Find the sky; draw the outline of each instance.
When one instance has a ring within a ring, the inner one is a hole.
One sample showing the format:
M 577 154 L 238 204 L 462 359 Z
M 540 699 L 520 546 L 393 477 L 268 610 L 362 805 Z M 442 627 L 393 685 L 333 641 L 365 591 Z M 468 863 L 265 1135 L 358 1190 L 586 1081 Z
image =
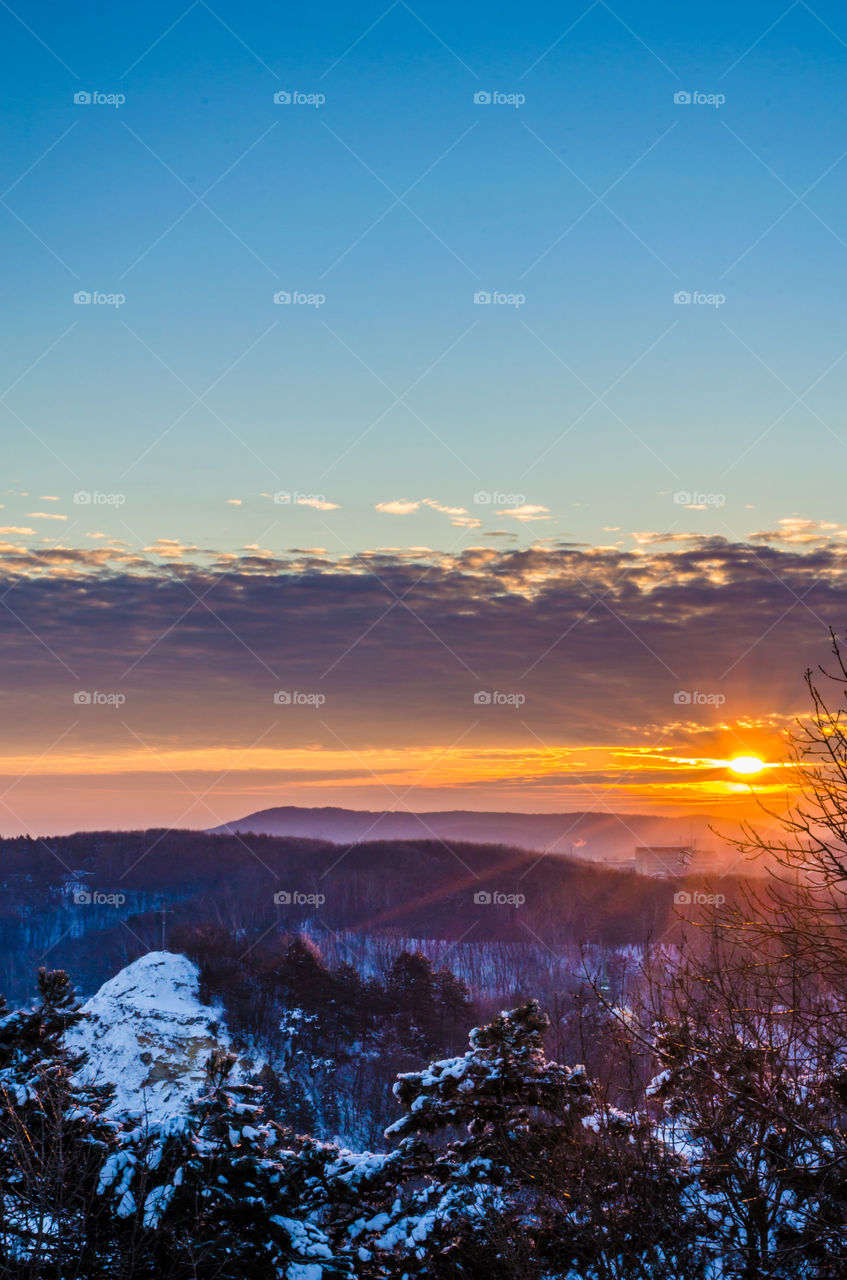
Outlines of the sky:
M 725 768 L 734 755 L 757 754 L 772 766 L 752 788 L 782 796 L 784 733 L 806 706 L 802 671 L 827 657 L 829 626 L 843 631 L 847 354 L 844 108 L 847 24 L 835 3 L 486 5 L 210 5 L 4 5 L 0 224 L 7 325 L 0 354 L 5 473 L 0 499 L 1 710 L 0 831 L 46 833 L 83 828 L 213 824 L 277 802 L 365 807 L 740 811 L 752 790 Z

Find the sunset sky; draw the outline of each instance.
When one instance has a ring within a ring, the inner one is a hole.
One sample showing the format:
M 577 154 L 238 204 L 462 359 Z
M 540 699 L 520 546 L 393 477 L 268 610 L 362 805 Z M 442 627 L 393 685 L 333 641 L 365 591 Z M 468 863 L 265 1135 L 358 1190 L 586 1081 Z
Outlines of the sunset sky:
M 275 803 L 383 808 L 572 809 L 732 814 L 749 808 L 752 788 L 782 801 L 784 732 L 806 708 L 803 669 L 827 660 L 829 627 L 847 626 L 847 339 L 845 222 L 847 22 L 838 4 L 625 4 L 300 6 L 207 4 L 104 7 L 84 25 L 74 9 L 28 3 L 0 10 L 3 45 L 2 253 L 8 336 L 1 353 L 5 478 L 0 495 L 1 833 L 217 823 Z M 745 782 L 726 762 L 749 754 L 773 766 Z

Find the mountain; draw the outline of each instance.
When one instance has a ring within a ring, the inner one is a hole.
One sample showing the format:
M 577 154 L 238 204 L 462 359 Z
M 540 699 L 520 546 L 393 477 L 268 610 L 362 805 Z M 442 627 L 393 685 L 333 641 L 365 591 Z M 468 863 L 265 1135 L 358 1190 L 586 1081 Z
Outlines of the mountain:
M 142 1113 L 152 1124 L 178 1112 L 196 1095 L 204 1077 L 203 1067 L 212 1049 L 230 1045 L 221 1009 L 203 1003 L 199 997 L 199 970 L 185 955 L 158 951 L 145 954 L 112 977 L 82 1008 L 86 1018 L 66 1033 L 70 1047 L 88 1053 L 87 1077 L 97 1082 L 112 1082 L 118 1091 L 111 1111 Z
M 542 813 L 451 811 L 417 813 L 402 811 L 370 812 L 333 807 L 315 808 L 284 806 L 262 810 L 211 829 L 214 834 L 245 833 L 321 839 L 343 844 L 382 840 L 439 839 L 489 844 L 503 844 L 535 852 L 550 851 L 604 861 L 622 861 L 632 857 L 635 845 L 699 843 L 715 847 L 716 841 L 709 829 L 709 818 L 681 819 L 645 815 L 586 812 L 547 814 Z

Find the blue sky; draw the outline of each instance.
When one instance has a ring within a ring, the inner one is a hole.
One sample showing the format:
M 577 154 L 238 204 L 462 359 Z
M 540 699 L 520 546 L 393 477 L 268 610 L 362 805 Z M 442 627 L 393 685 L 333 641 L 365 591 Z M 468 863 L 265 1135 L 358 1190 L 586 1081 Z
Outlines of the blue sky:
M 4 831 L 216 823 L 277 801 L 382 807 L 661 808 L 684 813 L 750 801 L 727 762 L 754 753 L 773 767 L 766 784 L 781 795 L 784 733 L 806 704 L 801 670 L 823 658 L 847 611 L 843 480 L 847 441 L 847 227 L 845 223 L 847 22 L 838 5 L 568 3 L 564 6 L 405 4 L 290 6 L 195 2 L 188 5 L 2 5 L 0 221 L 7 327 L 0 355 L 0 413 L 7 471 L 0 492 L 0 632 L 6 656 L 0 711 L 21 729 L 0 754 L 0 826 Z
M 318 545 L 339 552 L 383 545 L 465 546 L 492 533 L 626 543 L 632 530 L 687 530 L 743 536 L 793 514 L 831 522 L 841 516 L 845 335 L 844 109 L 847 32 L 837 6 L 712 5 L 698 12 L 674 5 L 326 6 L 316 10 L 195 4 L 136 8 L 20 6 L 4 13 L 3 162 L 4 275 L 14 322 L 3 352 L 9 438 L 7 524 L 83 546 L 92 531 L 139 546 L 161 537 L 216 547 Z M 453 527 L 451 517 L 424 505 L 402 517 L 375 511 L 376 504 L 429 498 L 483 520 L 479 527 Z M 477 491 L 522 495 L 545 519 L 523 521 L 473 503 Z M 69 498 L 76 490 L 124 493 L 127 502 L 82 520 Z M 262 495 L 282 490 L 321 496 L 338 509 L 281 508 Z M 678 490 L 724 495 L 723 504 L 693 511 L 672 502 Z M 67 522 L 27 518 L 44 506 L 18 494 L 56 496 Z M 76 290 L 125 294 L 124 305 L 73 305 Z M 324 305 L 273 305 L 278 290 L 325 295 Z M 274 104 L 279 90 L 325 95 L 322 106 Z M 474 305 L 478 290 L 526 296 L 523 305 Z M 677 291 L 725 295 L 724 305 L 674 305 Z M 75 92 L 125 94 L 122 106 L 73 103 Z M 474 103 L 478 92 L 525 95 L 522 106 Z M 674 103 L 678 92 L 725 95 L 723 105 Z

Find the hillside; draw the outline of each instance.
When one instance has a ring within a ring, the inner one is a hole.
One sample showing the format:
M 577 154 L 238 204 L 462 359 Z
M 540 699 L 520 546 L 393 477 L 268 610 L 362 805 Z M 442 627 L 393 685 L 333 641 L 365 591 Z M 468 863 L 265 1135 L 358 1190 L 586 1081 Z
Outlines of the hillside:
M 583 943 L 605 947 L 636 946 L 674 930 L 674 893 L 681 881 L 652 879 L 554 855 L 544 856 L 504 845 L 472 844 L 449 840 L 367 841 L 352 845 L 260 835 L 211 835 L 194 831 L 154 830 L 134 832 L 94 832 L 38 840 L 24 837 L 0 841 L 0 941 L 0 989 L 12 998 L 27 992 L 30 972 L 41 962 L 70 969 L 86 994 L 148 949 L 158 950 L 179 932 L 214 923 L 248 946 L 263 934 L 322 933 L 338 947 L 381 946 L 380 940 L 433 940 L 462 959 L 471 947 L 534 948 L 539 974 L 550 968 L 550 952 L 569 957 Z M 732 894 L 733 879 L 722 880 L 722 892 Z
M 623 861 L 631 856 L 637 844 L 679 844 L 694 841 L 713 848 L 718 843 L 709 828 L 709 816 L 686 820 L 639 814 L 594 812 L 544 813 L 449 811 L 415 813 L 404 811 L 364 811 L 333 807 L 313 808 L 283 806 L 258 811 L 213 828 L 213 833 L 250 833 L 312 838 L 347 843 L 369 840 L 423 840 L 436 838 L 487 844 L 504 844 L 535 852 L 547 851 L 601 861 Z

